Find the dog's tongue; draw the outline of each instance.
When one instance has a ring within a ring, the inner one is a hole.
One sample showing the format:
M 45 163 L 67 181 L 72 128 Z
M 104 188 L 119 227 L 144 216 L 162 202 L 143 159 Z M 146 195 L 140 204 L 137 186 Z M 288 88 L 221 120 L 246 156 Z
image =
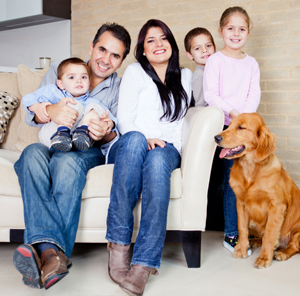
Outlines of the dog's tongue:
M 224 158 L 227 154 L 229 150 L 232 150 L 229 148 L 223 148 L 221 151 L 220 155 L 219 156 L 220 158 Z

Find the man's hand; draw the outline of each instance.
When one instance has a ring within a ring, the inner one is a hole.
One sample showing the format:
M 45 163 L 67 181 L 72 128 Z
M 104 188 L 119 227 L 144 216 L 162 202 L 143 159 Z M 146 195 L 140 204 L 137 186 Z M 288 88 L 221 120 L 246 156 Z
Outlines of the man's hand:
M 46 107 L 46 109 L 50 119 L 57 124 L 60 125 L 66 126 L 70 128 L 75 124 L 78 116 L 78 112 L 74 109 L 66 104 L 70 103 L 76 106 L 76 103 L 74 99 L 70 97 L 68 97 L 60 100 L 57 104 L 53 104 Z
M 161 146 L 159 147 L 164 148 L 166 145 L 164 141 L 156 138 L 152 138 L 154 139 L 147 139 L 148 146 L 148 150 L 151 150 L 155 148 L 157 146 Z
M 114 126 L 114 123 L 109 116 L 109 110 L 105 110 L 107 111 L 103 114 L 99 115 L 100 119 L 102 122 L 106 122 L 107 124 L 107 128 L 106 135 L 110 134 L 110 133 Z
M 39 123 L 46 123 L 50 122 L 50 119 L 46 110 L 46 106 L 51 105 L 51 103 L 50 102 L 47 102 L 43 103 L 38 103 L 34 104 L 27 108 L 32 112 L 34 112 L 37 118 L 39 119 L 35 120 Z
M 107 122 L 91 119 L 88 125 L 89 134 L 93 140 L 98 141 L 100 140 L 106 135 L 108 128 Z

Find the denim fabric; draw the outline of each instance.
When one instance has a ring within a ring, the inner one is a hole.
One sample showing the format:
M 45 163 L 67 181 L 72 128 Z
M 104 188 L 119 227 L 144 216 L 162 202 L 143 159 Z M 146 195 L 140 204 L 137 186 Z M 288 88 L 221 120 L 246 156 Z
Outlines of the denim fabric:
M 225 236 L 234 236 L 238 235 L 238 228 L 237 224 L 238 218 L 237 219 L 236 201 L 236 197 L 229 183 L 231 166 L 232 168 L 234 161 L 233 159 L 229 160 L 228 159 L 224 159 L 224 191 L 223 202 L 224 210 L 225 226 L 224 228 Z
M 100 150 L 96 148 L 92 148 L 85 152 L 54 153 L 41 143 L 37 143 L 26 147 L 14 167 L 18 177 L 23 200 L 25 225 L 24 242 L 28 244 L 33 244 L 43 242 L 47 242 L 55 244 L 65 252 L 66 256 L 70 257 L 74 244 L 79 220 L 81 201 L 81 194 L 86 182 L 86 175 L 88 170 L 98 165 L 104 164 L 105 160 Z
M 137 203 L 142 190 L 141 220 L 138 234 L 134 248 L 132 260 L 131 264 L 137 264 L 159 269 L 166 232 L 167 214 L 170 196 L 170 184 L 171 172 L 180 166 L 181 157 L 176 148 L 171 143 L 167 143 L 165 148 L 157 147 L 149 152 L 146 137 L 139 132 L 130 132 L 123 135 L 113 146 L 110 153 L 111 161 L 115 156 L 115 162 L 111 192 L 111 197 L 107 219 L 107 232 L 106 239 L 114 243 L 126 245 L 130 244 L 133 230 L 134 220 L 132 212 Z

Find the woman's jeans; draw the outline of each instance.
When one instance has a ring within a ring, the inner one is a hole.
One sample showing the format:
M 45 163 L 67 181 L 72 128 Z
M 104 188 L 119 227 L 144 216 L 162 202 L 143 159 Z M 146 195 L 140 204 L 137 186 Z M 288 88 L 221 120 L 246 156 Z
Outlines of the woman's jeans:
M 134 248 L 131 265 L 136 264 L 159 269 L 166 232 L 167 214 L 170 196 L 170 186 L 171 172 L 180 166 L 181 157 L 177 150 L 173 145 L 167 142 L 164 148 L 158 147 L 148 151 L 148 145 L 145 136 L 139 132 L 127 132 L 111 147 L 109 163 L 114 157 L 115 159 L 111 196 L 107 219 L 107 230 L 106 239 L 117 244 L 127 245 L 131 243 L 131 239 L 134 225 L 134 218 L 132 212 L 138 201 L 142 190 L 141 209 L 141 217 L 139 231 Z
M 105 159 L 100 150 L 96 148 L 91 148 L 86 152 L 66 152 L 54 153 L 41 143 L 37 143 L 26 147 L 14 167 L 19 179 L 23 201 L 25 226 L 24 241 L 27 244 L 34 244 L 44 242 L 52 243 L 56 245 L 65 252 L 66 256 L 70 257 L 74 244 L 79 220 L 81 201 L 81 194 L 86 182 L 86 177 L 88 170 L 94 167 L 105 163 Z

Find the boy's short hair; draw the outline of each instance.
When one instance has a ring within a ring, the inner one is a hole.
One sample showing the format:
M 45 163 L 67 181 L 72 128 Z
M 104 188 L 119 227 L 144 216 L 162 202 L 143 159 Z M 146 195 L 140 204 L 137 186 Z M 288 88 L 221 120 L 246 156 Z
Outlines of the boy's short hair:
M 205 28 L 197 27 L 187 33 L 184 40 L 185 50 L 190 53 L 191 49 L 191 41 L 196 37 L 203 34 L 204 35 L 208 36 L 211 40 L 212 44 L 213 44 L 214 48 L 216 48 L 215 43 L 213 37 L 209 31 Z
M 61 80 L 65 72 L 65 68 L 70 64 L 81 65 L 85 67 L 87 71 L 87 72 L 89 76 L 89 69 L 86 63 L 81 59 L 76 57 L 72 57 L 64 60 L 60 63 L 57 69 L 57 79 Z

